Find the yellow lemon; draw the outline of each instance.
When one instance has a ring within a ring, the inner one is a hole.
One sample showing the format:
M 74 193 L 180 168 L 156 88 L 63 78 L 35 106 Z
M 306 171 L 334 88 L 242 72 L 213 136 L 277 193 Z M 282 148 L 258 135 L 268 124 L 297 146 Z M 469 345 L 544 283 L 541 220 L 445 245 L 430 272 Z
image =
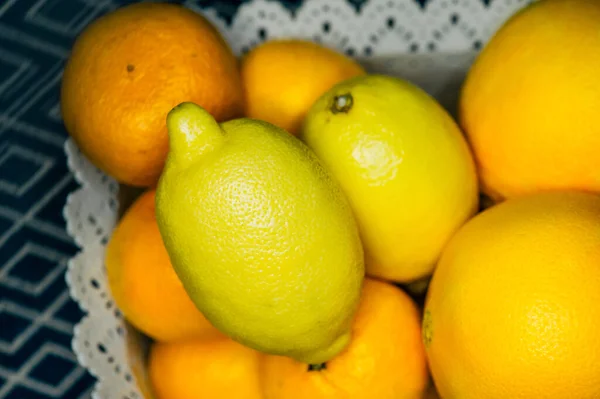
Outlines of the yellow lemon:
M 431 274 L 443 247 L 455 231 L 477 210 L 478 194 L 475 167 L 467 145 L 456 124 L 445 110 L 432 98 L 416 86 L 396 78 L 378 75 L 368 75 L 351 79 L 337 85 L 318 100 L 308 114 L 301 137 L 316 153 L 341 184 L 350 201 L 359 225 L 365 249 L 367 274 L 399 282 L 411 282 Z

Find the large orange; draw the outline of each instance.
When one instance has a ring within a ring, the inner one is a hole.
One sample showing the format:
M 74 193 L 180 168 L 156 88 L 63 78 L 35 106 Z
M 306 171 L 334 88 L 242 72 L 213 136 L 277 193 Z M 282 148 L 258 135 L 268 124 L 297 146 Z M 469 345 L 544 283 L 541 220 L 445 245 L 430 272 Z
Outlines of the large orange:
M 243 111 L 243 92 L 236 59 L 217 31 L 202 16 L 180 6 L 160 3 L 139 3 L 121 8 L 100 18 L 88 26 L 76 41 L 64 71 L 61 98 L 61 107 L 66 128 L 84 154 L 98 167 L 121 182 L 138 186 L 154 185 L 161 173 L 168 149 L 166 115 L 176 105 L 185 101 L 192 101 L 204 107 L 219 121 L 239 116 Z
M 154 344 L 151 348 L 149 358 L 149 376 L 156 399 L 198 399 L 202 398 L 245 399 L 262 399 L 259 376 L 259 366 L 262 355 L 258 352 L 248 348 L 228 338 L 223 337 L 211 340 L 196 340 L 174 343 L 162 343 Z
M 546 0 L 535 2 L 509 20 L 494 36 L 477 59 L 467 77 L 460 101 L 460 122 L 472 146 L 479 169 L 483 190 L 496 201 L 528 193 L 558 189 L 576 189 L 600 192 L 600 66 L 600 0 Z
M 423 332 L 431 371 L 441 397 L 447 399 L 595 399 L 600 398 L 600 234 L 600 195 L 578 192 L 553 192 L 528 195 L 509 200 L 485 210 L 466 224 L 453 238 L 445 249 L 430 285 L 425 309 Z
M 110 290 L 118 307 L 129 322 L 142 332 L 159 341 L 174 341 L 192 338 L 207 338 L 221 335 L 195 306 L 185 291 L 171 264 L 157 225 L 155 214 L 155 190 L 149 190 L 140 196 L 127 211 L 114 231 L 107 246 L 105 261 Z
M 416 305 L 406 293 L 391 284 L 367 278 L 364 283 L 361 301 L 354 322 L 351 342 L 345 351 L 324 365 L 309 366 L 286 357 L 276 356 L 265 356 L 263 363 L 262 385 L 265 399 L 302 399 L 306 398 L 319 399 L 421 399 L 425 393 L 428 383 L 428 374 L 423 346 L 420 337 L 420 315 Z
M 364 69 L 355 61 L 336 51 L 313 42 L 297 39 L 279 39 L 269 41 L 253 49 L 242 58 L 241 69 L 246 99 L 246 113 L 248 117 L 264 120 L 280 127 L 293 134 L 298 134 L 306 114 L 315 101 L 333 86 L 346 79 L 365 73 Z

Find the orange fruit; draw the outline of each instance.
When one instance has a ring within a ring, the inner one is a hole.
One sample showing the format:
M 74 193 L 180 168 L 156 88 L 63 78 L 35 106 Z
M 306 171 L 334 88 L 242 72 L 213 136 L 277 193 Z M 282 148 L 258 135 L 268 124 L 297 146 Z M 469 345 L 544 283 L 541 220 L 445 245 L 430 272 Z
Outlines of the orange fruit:
M 470 221 L 455 235 L 446 248 L 432 279 L 427 298 L 423 323 L 423 336 L 434 381 L 442 398 L 481 399 L 595 399 L 600 398 L 600 343 L 598 336 L 600 328 L 600 199 L 598 195 L 580 192 L 550 192 L 523 196 L 505 201 L 484 211 Z
M 108 283 L 116 304 L 128 321 L 138 329 L 154 339 L 161 341 L 174 341 L 192 338 L 207 338 L 221 335 L 195 306 L 184 289 L 171 264 L 157 225 L 155 214 L 155 190 L 149 190 L 140 196 L 127 211 L 115 229 L 107 245 L 105 260 Z
M 571 189 L 600 192 L 600 75 L 600 2 L 595 0 L 546 0 L 535 2 L 509 19 L 490 41 L 476 60 L 467 77 L 460 100 L 460 122 L 471 144 L 478 165 L 483 191 L 496 201 L 533 192 Z
M 245 112 L 247 117 L 259 119 L 275 124 L 293 134 L 298 134 L 306 114 L 314 102 L 334 85 L 349 78 L 366 73 L 362 67 L 355 61 L 331 49 L 312 42 L 296 39 L 281 39 L 266 42 L 253 49 L 242 58 L 241 71 L 246 100 Z
M 83 153 L 99 168 L 123 183 L 136 186 L 150 186 L 155 184 L 162 170 L 168 149 L 166 115 L 176 105 L 185 101 L 192 101 L 204 107 L 219 121 L 240 116 L 243 110 L 243 92 L 236 59 L 216 29 L 202 16 L 180 6 L 163 3 L 140 3 L 123 7 L 98 19 L 87 27 L 76 40 L 64 71 L 61 93 L 61 108 L 66 128 Z
M 188 399 L 211 398 L 244 399 L 262 399 L 259 376 L 259 366 L 262 355 L 258 352 L 225 337 L 210 340 L 195 340 L 172 343 L 156 343 L 152 345 L 149 356 L 148 373 L 155 395 L 157 399 Z
M 263 392 L 266 399 L 323 398 L 334 399 L 338 398 L 351 399 L 421 399 L 425 393 L 428 383 L 428 374 L 423 346 L 420 337 L 420 316 L 418 308 L 407 294 L 391 284 L 367 278 L 364 283 L 360 305 L 354 320 L 351 342 L 347 348 L 339 355 L 323 365 L 308 365 L 283 356 L 264 356 L 262 367 L 262 380 Z

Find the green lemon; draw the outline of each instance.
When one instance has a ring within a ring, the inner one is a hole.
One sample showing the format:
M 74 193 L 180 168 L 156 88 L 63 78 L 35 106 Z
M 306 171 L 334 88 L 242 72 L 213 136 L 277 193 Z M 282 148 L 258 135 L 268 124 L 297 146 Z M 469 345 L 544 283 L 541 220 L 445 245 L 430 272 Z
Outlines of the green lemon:
M 363 253 L 357 226 L 346 198 L 341 189 L 309 148 L 295 137 L 268 123 L 251 119 L 236 119 L 219 125 L 207 111 L 192 103 L 184 103 L 171 110 L 167 119 L 170 142 L 170 152 L 157 189 L 157 222 L 173 265 L 191 299 L 215 327 L 241 343 L 265 353 L 288 356 L 310 364 L 317 364 L 330 360 L 349 344 L 351 323 L 359 300 L 364 273 Z

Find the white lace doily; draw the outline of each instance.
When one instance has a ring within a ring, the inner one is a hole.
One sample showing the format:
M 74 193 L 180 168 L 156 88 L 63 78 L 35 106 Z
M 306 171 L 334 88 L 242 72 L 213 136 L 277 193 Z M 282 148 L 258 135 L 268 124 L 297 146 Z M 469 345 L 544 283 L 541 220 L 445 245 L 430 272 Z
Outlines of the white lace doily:
M 369 71 L 400 76 L 417 83 L 452 111 L 459 87 L 469 66 L 477 52 L 507 17 L 531 1 L 527 0 L 493 0 L 487 9 L 480 0 L 430 0 L 424 9 L 412 0 L 369 0 L 358 13 L 346 0 L 307 0 L 293 15 L 276 1 L 254 0 L 241 6 L 229 27 L 214 11 L 201 9 L 196 1 L 190 0 L 184 5 L 204 14 L 217 26 L 238 55 L 267 39 L 278 37 L 294 37 L 311 39 L 356 57 Z M 110 295 L 104 270 L 104 248 L 118 217 L 118 184 L 94 167 L 81 153 L 72 141 L 68 140 L 65 145 L 69 168 L 82 186 L 70 195 L 64 209 L 68 231 L 81 250 L 70 262 L 66 277 L 72 296 L 87 314 L 75 329 L 73 348 L 79 360 L 98 380 L 93 394 L 94 398 L 150 398 L 144 371 L 145 340 L 125 323 Z

